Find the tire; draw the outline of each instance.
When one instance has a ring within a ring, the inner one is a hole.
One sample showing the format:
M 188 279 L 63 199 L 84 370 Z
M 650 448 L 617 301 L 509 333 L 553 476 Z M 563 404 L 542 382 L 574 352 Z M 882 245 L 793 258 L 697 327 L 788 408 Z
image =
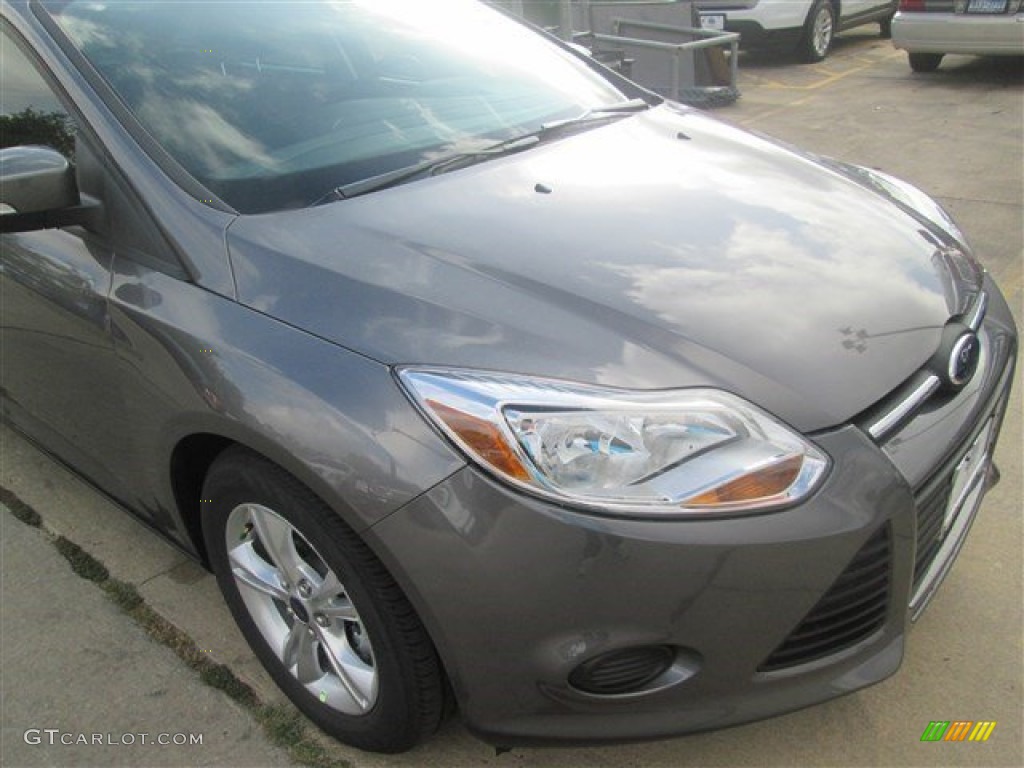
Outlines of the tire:
M 208 472 L 203 488 L 203 535 L 216 579 L 240 630 L 273 679 L 294 704 L 324 731 L 345 743 L 367 751 L 395 753 L 409 749 L 437 730 L 446 709 L 446 683 L 439 658 L 414 610 L 388 572 L 360 538 L 318 498 L 282 468 L 247 450 L 232 447 L 219 457 Z
M 825 58 L 832 44 L 837 26 L 837 22 L 835 6 L 828 0 L 816 0 L 811 9 L 805 22 L 804 30 L 797 47 L 797 54 L 801 61 L 808 63 L 819 62 Z
M 928 73 L 933 72 L 938 69 L 945 54 L 927 53 L 909 53 L 908 56 L 910 68 L 915 72 L 924 73 Z
M 880 29 L 880 37 L 883 39 L 891 39 L 892 35 L 892 27 L 893 15 L 889 15 L 881 20 L 879 23 Z

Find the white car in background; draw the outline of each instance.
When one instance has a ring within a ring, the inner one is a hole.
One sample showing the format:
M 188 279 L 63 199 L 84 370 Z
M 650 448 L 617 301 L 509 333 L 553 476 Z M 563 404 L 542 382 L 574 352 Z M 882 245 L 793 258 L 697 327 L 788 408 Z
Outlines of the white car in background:
M 892 28 L 895 47 L 908 52 L 910 67 L 917 72 L 931 72 L 938 68 L 945 54 L 1002 55 L 1024 55 L 1024 2 L 1020 0 L 901 0 Z
M 866 23 L 879 23 L 883 38 L 890 35 L 890 25 L 897 8 L 897 0 L 699 0 L 698 5 L 702 27 L 737 32 L 741 35 L 741 47 L 748 48 L 782 47 L 794 49 L 801 60 L 808 62 L 817 62 L 825 58 L 836 34 Z

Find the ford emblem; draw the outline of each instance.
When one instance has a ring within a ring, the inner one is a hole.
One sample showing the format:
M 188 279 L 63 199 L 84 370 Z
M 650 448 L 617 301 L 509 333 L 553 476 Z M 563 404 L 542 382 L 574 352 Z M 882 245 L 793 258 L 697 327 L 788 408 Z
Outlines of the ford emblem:
M 978 366 L 980 355 L 980 342 L 975 332 L 969 331 L 961 335 L 956 339 L 949 356 L 947 372 L 948 382 L 954 389 L 960 389 L 972 378 Z

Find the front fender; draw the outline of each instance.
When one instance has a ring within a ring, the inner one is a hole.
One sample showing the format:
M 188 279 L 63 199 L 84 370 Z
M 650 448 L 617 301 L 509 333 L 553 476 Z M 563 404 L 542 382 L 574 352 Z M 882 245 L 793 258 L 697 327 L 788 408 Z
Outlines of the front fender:
M 132 490 L 131 507 L 154 511 L 155 523 L 188 547 L 187 528 L 175 503 L 169 468 L 173 452 L 183 439 L 196 434 L 216 435 L 245 445 L 287 469 L 332 507 L 356 531 L 374 524 L 463 466 L 464 462 L 424 421 L 397 386 L 388 367 L 179 279 L 121 260 L 116 264 L 111 299 L 112 332 L 122 367 L 123 428 L 113 425 L 112 435 L 120 434 L 120 444 L 114 447 Z

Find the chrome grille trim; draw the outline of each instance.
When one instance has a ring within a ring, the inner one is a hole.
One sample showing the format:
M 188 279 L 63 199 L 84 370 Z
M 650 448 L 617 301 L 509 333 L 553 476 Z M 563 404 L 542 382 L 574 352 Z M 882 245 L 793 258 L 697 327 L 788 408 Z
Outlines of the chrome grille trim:
M 929 375 L 903 399 L 870 425 L 867 430 L 872 439 L 879 441 L 926 402 L 941 386 L 941 380 L 935 375 Z M 970 310 L 964 317 L 963 323 L 976 333 L 979 331 L 985 318 L 988 306 L 988 294 L 980 290 Z
M 940 379 L 934 375 L 930 375 L 918 386 L 908 396 L 870 426 L 868 428 L 869 435 L 877 441 L 881 439 L 890 431 L 931 397 L 940 386 Z
M 965 319 L 965 323 L 972 331 L 977 332 L 980 328 L 986 314 L 988 305 L 988 295 L 984 291 L 980 291 L 971 312 Z

